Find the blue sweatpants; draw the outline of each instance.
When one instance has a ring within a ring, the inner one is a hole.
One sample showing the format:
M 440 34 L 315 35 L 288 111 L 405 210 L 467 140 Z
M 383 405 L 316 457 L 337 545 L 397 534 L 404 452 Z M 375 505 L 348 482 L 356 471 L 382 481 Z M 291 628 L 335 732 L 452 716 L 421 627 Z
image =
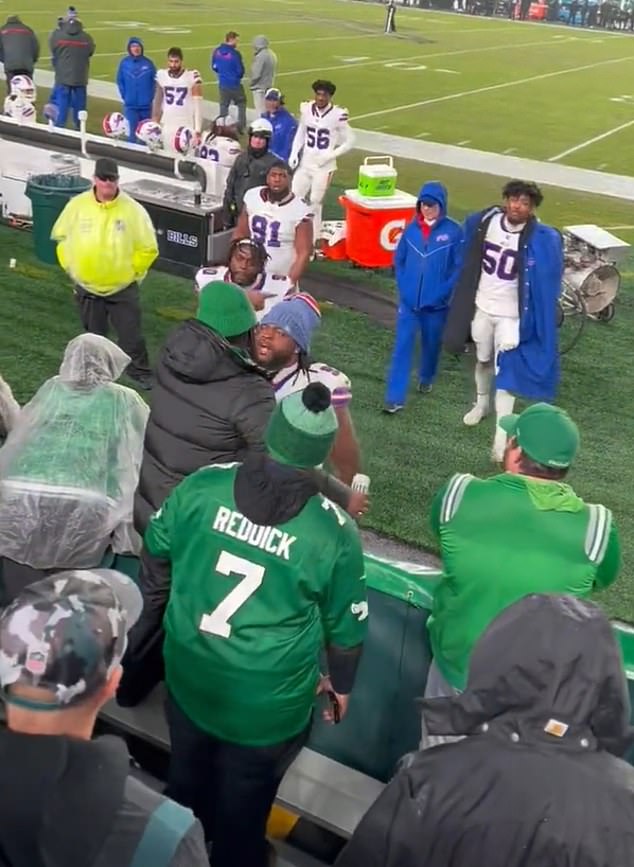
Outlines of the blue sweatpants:
M 442 344 L 442 338 L 448 311 L 445 309 L 437 311 L 414 311 L 400 304 L 398 311 L 396 325 L 395 342 L 387 382 L 385 403 L 404 405 L 406 401 L 412 364 L 412 358 L 418 334 L 422 344 L 418 376 L 418 383 L 428 385 L 434 381 L 437 372 Z
M 124 107 L 123 113 L 129 125 L 129 132 L 128 141 L 132 143 L 138 143 L 139 141 L 136 136 L 136 130 L 139 123 L 144 120 L 150 119 L 152 114 L 150 105 L 146 106 L 140 107 Z
M 65 127 L 69 110 L 71 110 L 75 128 L 79 130 L 79 120 L 78 116 L 79 112 L 86 109 L 87 101 L 87 90 L 86 86 L 75 86 L 57 85 L 55 88 L 55 101 L 58 108 L 58 117 L 55 125 L 58 127 Z

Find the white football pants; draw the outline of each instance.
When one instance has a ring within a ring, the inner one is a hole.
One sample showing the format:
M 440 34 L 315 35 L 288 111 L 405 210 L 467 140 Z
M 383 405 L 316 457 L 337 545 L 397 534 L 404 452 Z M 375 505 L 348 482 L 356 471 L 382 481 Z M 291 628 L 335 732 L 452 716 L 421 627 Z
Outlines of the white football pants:
M 309 201 L 313 209 L 313 239 L 316 243 L 320 236 L 322 219 L 323 203 L 333 173 L 318 167 L 300 165 L 293 176 L 292 189 L 294 194 Z

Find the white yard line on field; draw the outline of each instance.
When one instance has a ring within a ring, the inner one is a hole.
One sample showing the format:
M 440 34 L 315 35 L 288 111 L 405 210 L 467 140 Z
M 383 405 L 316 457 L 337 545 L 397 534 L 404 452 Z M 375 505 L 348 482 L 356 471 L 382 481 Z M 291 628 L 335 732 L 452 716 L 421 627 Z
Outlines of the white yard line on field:
M 416 138 L 408 138 L 370 130 L 356 129 L 356 148 L 379 156 L 387 154 L 421 163 L 443 166 L 502 177 L 525 177 L 540 183 L 634 202 L 634 177 L 612 174 L 569 166 L 510 156 L 469 148 L 423 140 L 424 134 L 420 133 Z M 120 104 L 116 86 L 112 83 L 93 79 L 89 81 L 88 91 L 90 97 L 107 100 L 116 105 Z M 36 85 L 43 87 L 51 87 L 54 80 L 53 71 L 37 69 L 35 73 Z M 210 118 L 218 116 L 218 103 L 203 101 L 205 116 Z M 254 110 L 248 110 L 248 118 L 256 118 Z
M 634 119 L 611 129 L 603 133 L 586 140 L 572 147 L 567 149 L 552 157 L 547 161 L 552 162 L 557 161 L 569 155 L 587 147 L 595 143 L 603 140 L 633 125 L 634 125 Z
M 630 56 L 616 59 L 612 59 L 565 69 L 500 83 L 424 100 L 415 103 L 393 106 L 389 108 L 353 116 L 354 122 L 366 118 L 378 116 L 458 99 L 465 97 L 498 90 L 588 70 L 612 64 L 621 63 L 634 60 L 634 54 Z
M 425 60 L 433 58 L 483 53 L 493 51 L 501 51 L 509 48 L 508 42 L 486 47 L 480 47 L 440 52 L 410 55 L 396 58 L 385 58 L 363 62 L 354 65 L 348 64 L 337 65 L 328 67 L 323 66 L 278 73 L 276 77 L 290 76 L 318 72 L 328 72 L 343 69 L 355 69 L 363 67 L 413 60 Z M 562 44 L 549 39 L 522 43 L 513 43 L 513 48 L 540 46 L 551 46 L 557 48 Z

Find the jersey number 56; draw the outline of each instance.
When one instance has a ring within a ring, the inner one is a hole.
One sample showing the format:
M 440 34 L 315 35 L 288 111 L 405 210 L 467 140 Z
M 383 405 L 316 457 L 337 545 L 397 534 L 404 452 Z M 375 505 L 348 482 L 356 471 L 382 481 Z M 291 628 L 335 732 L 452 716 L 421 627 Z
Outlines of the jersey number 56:
M 319 129 L 310 126 L 306 128 L 306 143 L 309 148 L 328 149 L 330 145 L 330 133 L 328 129 L 319 128 Z

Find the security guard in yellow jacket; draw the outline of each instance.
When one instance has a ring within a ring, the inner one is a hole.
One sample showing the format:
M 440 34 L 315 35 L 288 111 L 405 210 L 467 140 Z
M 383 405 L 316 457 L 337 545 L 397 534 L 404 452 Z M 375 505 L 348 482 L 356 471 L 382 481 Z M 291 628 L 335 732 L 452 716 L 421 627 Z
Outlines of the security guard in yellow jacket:
M 116 333 L 120 347 L 133 359 L 125 372 L 140 388 L 150 389 L 152 382 L 146 345 L 142 335 L 139 285 L 158 254 L 156 235 L 150 217 L 142 205 L 120 190 L 117 162 L 110 158 L 100 158 L 95 161 L 94 188 L 71 199 L 54 225 L 51 237 L 58 242 L 57 255 L 60 264 L 75 284 L 75 294 L 83 327 L 86 331 L 107 336 L 109 323 Z

